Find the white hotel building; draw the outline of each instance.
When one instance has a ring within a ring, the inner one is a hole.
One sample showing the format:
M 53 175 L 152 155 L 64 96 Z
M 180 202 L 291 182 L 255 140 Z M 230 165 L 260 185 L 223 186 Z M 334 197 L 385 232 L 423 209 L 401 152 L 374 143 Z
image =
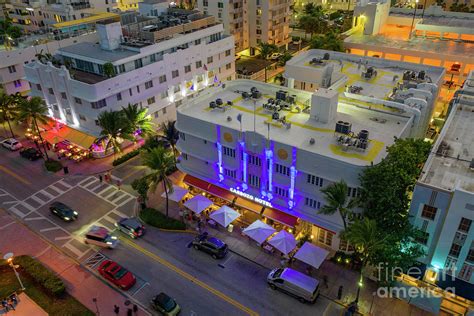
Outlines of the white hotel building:
M 315 92 L 290 89 L 248 80 L 237 80 L 227 83 L 225 87 L 213 88 L 178 109 L 177 129 L 181 132 L 178 147 L 182 154 L 178 168 L 187 174 L 184 182 L 227 200 L 242 208 L 245 216 L 264 218 L 312 235 L 314 242 L 334 250 L 347 250 L 348 245 L 337 237 L 343 226 L 339 213 L 330 216 L 317 213 L 325 202 L 320 189 L 343 179 L 348 185 L 350 198 L 358 195 L 359 175 L 367 165 L 379 163 L 386 155 L 385 147 L 391 145 L 395 138 L 416 137 L 424 134 L 426 127 L 419 118 L 422 111 L 429 112 L 426 101 L 430 87 L 434 87 L 433 94 L 437 95 L 437 86 L 444 73 L 444 69 L 437 67 L 425 67 L 426 75 L 432 78 L 433 84 L 426 86 L 425 98 L 412 95 L 400 94 L 400 100 L 393 101 L 385 106 L 375 103 L 371 106 L 366 106 L 360 95 L 340 92 L 336 81 L 327 89 L 321 88 Z M 365 84 L 373 84 L 372 91 L 383 89 L 396 84 L 391 81 L 396 73 L 401 79 L 404 69 L 417 69 L 415 64 L 387 62 L 379 79 L 363 80 Z M 352 55 L 338 54 L 331 58 L 343 61 L 345 71 L 357 74 L 358 66 Z M 276 100 L 277 94 L 286 99 L 277 106 L 269 99 Z M 313 55 L 322 57 L 326 51 L 312 51 Z M 259 91 L 253 96 L 247 97 L 253 87 Z M 407 87 L 414 83 L 406 81 Z
M 99 135 L 100 129 L 97 125 L 97 117 L 101 111 L 119 110 L 128 104 L 138 104 L 142 107 L 146 107 L 156 123 L 176 119 L 176 108 L 183 101 L 209 85 L 232 79 L 234 75 L 234 46 L 233 37 L 223 35 L 223 26 L 215 22 L 213 17 L 206 16 L 199 12 L 168 8 L 167 6 L 157 6 L 161 10 L 159 17 L 122 28 L 119 22 L 112 21 L 98 22 L 96 27 L 100 40 L 100 44 L 88 43 L 80 43 L 58 49 L 56 57 L 61 60 L 71 62 L 70 71 L 64 66 L 58 67 L 50 63 L 44 64 L 37 61 L 25 66 L 26 77 L 32 86 L 31 95 L 43 97 L 50 108 L 50 115 L 72 127 L 95 135 Z M 111 63 L 116 74 L 108 78 L 104 71 L 104 65 Z

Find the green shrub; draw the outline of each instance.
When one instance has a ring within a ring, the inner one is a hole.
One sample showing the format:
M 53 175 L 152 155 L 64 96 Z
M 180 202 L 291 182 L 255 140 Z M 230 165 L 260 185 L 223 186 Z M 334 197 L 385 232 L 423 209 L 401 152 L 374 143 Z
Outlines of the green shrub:
M 112 165 L 115 166 L 119 165 L 127 161 L 136 156 L 140 153 L 140 149 L 136 149 L 118 158 L 113 161 Z
M 38 261 L 28 256 L 20 256 L 15 259 L 15 263 L 19 264 L 22 269 L 32 278 L 39 284 L 43 286 L 46 290 L 56 297 L 60 297 L 64 294 L 66 289 L 63 281 L 51 271 L 44 266 Z
M 58 161 L 52 159 L 48 159 L 50 160 L 45 161 L 45 166 L 48 171 L 52 172 L 56 172 L 60 171 L 63 167 L 61 163 Z
M 144 177 L 136 179 L 131 183 L 132 188 L 141 196 L 145 199 L 147 198 L 147 195 L 149 188 L 150 185 L 148 180 L 149 176 L 144 176 Z
M 176 230 L 186 230 L 186 225 L 182 222 L 178 220 L 168 217 L 156 210 L 152 208 L 146 208 L 140 212 L 140 218 L 146 223 L 150 225 L 158 228 Z

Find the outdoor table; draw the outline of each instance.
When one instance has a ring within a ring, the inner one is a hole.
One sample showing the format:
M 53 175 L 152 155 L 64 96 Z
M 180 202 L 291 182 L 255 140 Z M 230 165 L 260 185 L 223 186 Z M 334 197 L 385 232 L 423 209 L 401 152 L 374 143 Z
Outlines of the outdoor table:
M 271 245 L 267 244 L 263 246 L 263 248 L 266 252 L 272 254 L 270 253 L 274 253 L 274 249 Z
M 213 228 L 216 228 L 217 227 L 217 223 L 214 221 L 215 220 L 209 219 L 207 223 L 209 223 L 207 224 Z
M 73 157 L 73 161 L 74 160 L 77 162 L 81 160 L 82 158 L 82 157 L 78 155 L 74 155 Z
M 70 157 L 73 155 L 69 152 L 67 152 L 66 151 L 65 156 L 69 158 Z

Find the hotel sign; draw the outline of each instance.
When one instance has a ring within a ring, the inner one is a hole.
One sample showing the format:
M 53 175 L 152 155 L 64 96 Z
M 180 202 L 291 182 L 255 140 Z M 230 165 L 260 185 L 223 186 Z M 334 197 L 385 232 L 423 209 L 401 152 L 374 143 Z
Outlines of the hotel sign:
M 241 191 L 234 188 L 230 188 L 230 190 L 231 192 L 250 200 L 263 205 L 267 207 L 273 207 L 271 203 L 272 202 L 267 201 L 249 194 Z

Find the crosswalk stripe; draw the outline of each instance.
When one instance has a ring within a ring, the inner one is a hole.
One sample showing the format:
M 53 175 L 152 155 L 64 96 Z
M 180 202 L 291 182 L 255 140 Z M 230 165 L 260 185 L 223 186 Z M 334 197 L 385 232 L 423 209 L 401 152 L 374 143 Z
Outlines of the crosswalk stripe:
M 35 195 L 33 195 L 29 197 L 31 198 L 37 202 L 40 203 L 41 206 L 45 204 L 47 201 L 44 201 Z
M 40 232 L 46 232 L 54 230 L 60 229 L 59 227 L 55 226 L 56 227 L 45 228 L 40 230 Z
M 67 188 L 67 190 L 71 189 L 73 187 L 62 180 L 58 180 L 60 181 L 56 182 Z
M 56 197 L 46 191 L 45 190 L 41 190 L 40 193 L 45 195 L 51 199 L 53 199 Z
M 64 191 L 58 188 L 53 185 L 49 186 L 49 188 L 53 189 L 55 191 L 59 194 L 63 194 L 64 192 Z
M 103 216 L 102 219 L 104 219 L 109 222 L 113 224 L 115 224 L 116 220 L 115 220 L 107 215 Z
M 106 196 L 103 197 L 107 200 L 111 197 L 118 193 L 119 193 L 121 197 L 122 196 L 124 195 L 120 194 L 120 192 L 116 190 L 112 190 L 114 191 L 112 192 Z
M 111 188 L 111 186 L 107 186 L 106 188 L 95 194 L 102 196 L 101 195 Z
M 89 183 L 87 182 L 92 181 L 90 180 L 96 178 L 94 177 L 89 177 L 83 180 L 78 183 L 78 186 L 84 187 L 85 186 L 84 183 Z
M 13 201 L 8 201 L 2 202 L 3 205 L 7 205 L 12 204 L 19 203 L 19 202 L 15 200 Z
M 69 243 L 67 243 L 62 246 L 62 247 L 66 248 L 73 252 L 76 256 L 80 257 L 84 255 L 83 253 L 71 244 Z
M 112 201 L 111 200 L 112 204 L 115 204 L 119 201 L 125 197 L 127 197 L 127 195 L 125 194 L 120 195 L 118 198 L 117 198 Z
M 60 236 L 62 237 L 57 237 L 53 239 L 56 241 L 70 239 L 72 239 L 72 237 L 70 236 Z
M 22 219 L 27 215 L 25 214 L 19 210 L 17 209 L 15 208 L 17 207 L 12 207 L 8 210 L 14 213 L 19 217 Z
M 43 217 L 29 217 L 31 218 L 26 218 L 23 220 L 27 221 L 42 220 L 46 219 Z
M 122 206 L 127 203 L 133 199 L 135 198 L 133 196 L 129 196 L 131 197 L 127 199 L 121 203 L 115 206 L 119 207 Z
M 114 210 L 110 213 L 113 213 L 117 215 L 118 215 L 123 218 L 123 217 L 127 217 L 127 215 L 126 215 L 121 212 L 117 210 Z
M 97 178 L 94 178 L 93 180 L 82 186 L 85 187 L 83 188 L 89 189 L 90 186 L 99 181 Z
M 88 190 L 90 191 L 94 191 L 101 187 L 102 185 L 102 183 L 100 183 L 100 184 Z
M 23 205 L 23 206 L 31 211 L 35 211 L 36 209 L 36 208 L 27 203 L 23 201 L 22 203 L 21 201 L 21 205 Z

